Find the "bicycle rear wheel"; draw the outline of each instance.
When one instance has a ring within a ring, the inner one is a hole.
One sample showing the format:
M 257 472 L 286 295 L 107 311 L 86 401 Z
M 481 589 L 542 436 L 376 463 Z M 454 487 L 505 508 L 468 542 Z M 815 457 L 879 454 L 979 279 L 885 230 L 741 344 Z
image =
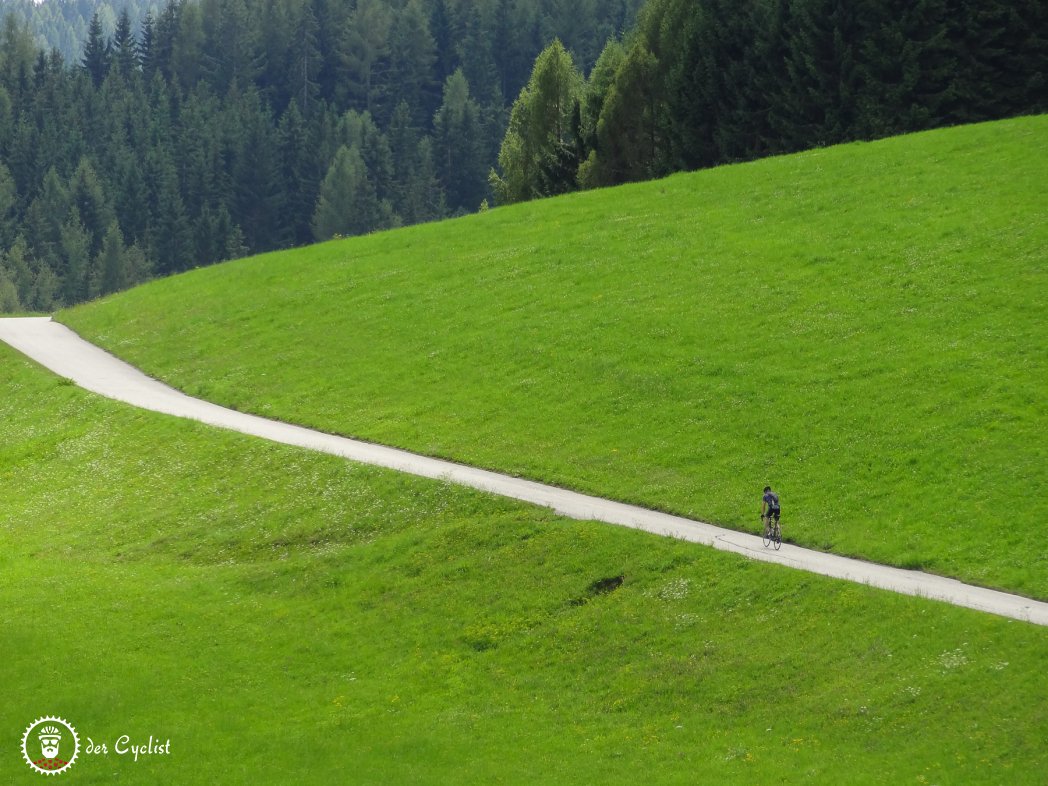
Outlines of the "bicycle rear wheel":
M 781 529 L 779 523 L 775 522 L 771 535 L 772 541 L 775 550 L 780 550 L 782 541 L 781 536 Z

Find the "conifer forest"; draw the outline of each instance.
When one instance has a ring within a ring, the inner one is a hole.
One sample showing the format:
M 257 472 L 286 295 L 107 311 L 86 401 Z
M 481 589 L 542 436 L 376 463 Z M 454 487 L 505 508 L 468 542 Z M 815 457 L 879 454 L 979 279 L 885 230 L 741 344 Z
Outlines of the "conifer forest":
M 1040 0 L 646 0 L 173 0 L 165 5 L 74 0 L 15 1 L 0 6 L 0 311 L 46 311 L 116 291 L 143 281 L 239 256 L 448 217 L 492 206 L 849 141 L 1048 110 L 1048 5 Z

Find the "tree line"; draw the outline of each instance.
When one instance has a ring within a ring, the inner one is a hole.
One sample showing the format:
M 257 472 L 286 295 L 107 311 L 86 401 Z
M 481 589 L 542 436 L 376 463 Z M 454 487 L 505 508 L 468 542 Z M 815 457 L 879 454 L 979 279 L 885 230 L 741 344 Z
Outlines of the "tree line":
M 49 310 L 111 292 L 150 278 L 247 254 L 475 211 L 491 194 L 487 177 L 504 134 L 511 101 L 528 79 L 534 58 L 554 36 L 565 42 L 583 67 L 594 62 L 608 39 L 619 37 L 635 23 L 640 0 L 173 0 L 156 11 L 146 9 L 137 25 L 127 7 L 118 12 L 110 33 L 101 14 L 92 14 L 79 55 L 70 62 L 56 47 L 45 51 L 24 17 L 8 12 L 0 26 L 0 310 Z
M 80 59 L 92 16 L 97 16 L 106 35 L 113 35 L 120 13 L 127 12 L 135 29 L 139 29 L 143 19 L 151 10 L 155 15 L 164 3 L 153 0 L 127 0 L 112 3 L 105 0 L 3 0 L 0 4 L 0 18 L 12 14 L 26 22 L 37 47 L 46 50 L 57 49 L 68 63 Z
M 1048 111 L 1048 4 L 1036 0 L 698 0 L 648 0 L 635 29 L 622 41 L 610 40 L 589 72 L 557 41 L 538 56 L 531 77 L 514 104 L 491 181 L 502 203 L 662 176 L 669 173 L 849 141 L 864 140 L 944 126 Z
M 44 51 L 23 17 L 9 12 L 0 26 L 0 310 L 51 310 L 162 275 L 238 256 L 474 211 L 488 199 L 511 202 L 824 145 L 1048 109 L 1048 6 L 1036 0 L 647 0 L 568 0 L 172 0 L 158 10 L 139 4 L 140 24 L 124 7 L 109 27 L 103 13 L 92 14 L 79 55 L 71 62 L 56 48 Z

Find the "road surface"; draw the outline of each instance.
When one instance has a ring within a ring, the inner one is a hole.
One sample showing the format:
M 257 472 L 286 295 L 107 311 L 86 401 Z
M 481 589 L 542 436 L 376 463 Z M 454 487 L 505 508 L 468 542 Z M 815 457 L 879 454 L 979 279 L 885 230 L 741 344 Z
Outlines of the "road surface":
M 354 461 L 459 484 L 549 508 L 561 515 L 582 520 L 595 520 L 691 541 L 756 559 L 900 593 L 924 597 L 1042 625 L 1048 625 L 1048 603 L 975 586 L 918 571 L 909 571 L 784 544 L 779 552 L 763 547 L 761 538 L 705 523 L 391 448 L 332 435 L 236 411 L 187 396 L 150 377 L 80 337 L 66 327 L 45 317 L 0 319 L 0 339 L 48 369 L 90 391 L 141 408 L 183 417 L 277 442 L 332 454 Z

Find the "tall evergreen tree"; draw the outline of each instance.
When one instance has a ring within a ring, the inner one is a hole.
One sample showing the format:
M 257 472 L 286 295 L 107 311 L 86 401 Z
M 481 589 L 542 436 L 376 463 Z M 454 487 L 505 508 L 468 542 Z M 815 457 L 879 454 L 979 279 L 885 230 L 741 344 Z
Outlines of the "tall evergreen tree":
M 100 86 L 108 73 L 111 59 L 111 46 L 105 36 L 99 15 L 97 11 L 92 15 L 89 26 L 87 40 L 85 44 L 82 65 L 96 87 Z
M 150 81 L 159 68 L 156 48 L 157 34 L 156 30 L 157 24 L 153 12 L 149 11 L 142 20 L 137 56 L 146 80 Z
M 445 81 L 443 102 L 435 117 L 433 151 L 437 173 L 446 193 L 448 204 L 452 210 L 476 210 L 487 193 L 485 157 L 483 147 L 483 131 L 478 103 L 471 98 L 468 81 L 460 68 Z
M 417 145 L 411 168 L 414 176 L 408 181 L 408 187 L 398 215 L 404 221 L 411 224 L 438 220 L 446 215 L 446 206 L 444 192 L 439 182 L 433 159 L 433 147 L 430 138 L 424 136 Z
M 48 170 L 39 193 L 33 200 L 27 211 L 25 219 L 26 238 L 33 258 L 44 263 L 57 267 L 61 260 L 61 228 L 69 213 L 69 195 L 56 170 L 53 166 Z
M 130 14 L 125 7 L 119 15 L 113 39 L 113 64 L 119 73 L 126 77 L 137 71 L 139 64 L 139 54 L 138 43 L 134 35 Z
M 163 148 L 155 147 L 146 156 L 147 182 L 150 186 L 150 218 L 147 238 L 148 252 L 154 261 L 158 272 L 165 275 L 185 270 L 197 264 L 193 254 L 192 237 L 184 203 L 180 192 L 177 171 L 169 153 Z
M 65 303 L 75 303 L 98 295 L 90 286 L 91 248 L 91 236 L 84 227 L 76 210 L 72 210 L 69 217 L 60 229 L 60 263 L 61 296 Z
M 7 14 L 3 18 L 0 34 L 0 81 L 17 99 L 24 92 L 27 80 L 38 54 L 37 48 L 27 22 L 15 14 Z
M 391 108 L 404 101 L 411 110 L 413 123 L 422 129 L 428 125 L 439 102 L 438 84 L 435 79 L 436 43 L 429 30 L 429 21 L 421 0 L 410 0 L 396 16 L 390 35 L 390 70 L 389 91 L 384 103 Z
M 105 295 L 125 289 L 130 284 L 130 273 L 123 240 L 119 227 L 115 221 L 109 225 L 103 243 L 95 262 L 96 278 L 97 282 L 92 286 L 98 294 Z
M 71 180 L 68 191 L 70 203 L 82 223 L 89 238 L 89 255 L 94 256 L 99 252 L 107 227 L 117 219 L 110 203 L 104 192 L 102 184 L 90 160 L 85 157 L 81 159 Z
M 342 61 L 344 68 L 344 98 L 353 108 L 373 114 L 378 107 L 379 97 L 385 86 L 386 57 L 389 49 L 393 15 L 388 5 L 380 0 L 360 0 L 352 13 L 342 43 Z
M 282 167 L 282 175 L 285 194 L 284 208 L 286 212 L 285 222 L 289 231 L 288 241 L 293 245 L 303 245 L 313 239 L 310 223 L 315 205 L 320 181 L 317 146 L 304 117 L 300 111 L 297 103 L 292 102 L 281 119 L 278 134 L 279 157 Z
M 369 113 L 350 110 L 342 118 L 339 124 L 340 141 L 344 145 L 358 151 L 363 159 L 370 182 L 374 185 L 379 200 L 388 200 L 392 195 L 393 173 L 392 152 L 387 138 L 379 128 Z
M 266 55 L 260 44 L 260 29 L 251 17 L 245 0 L 221 0 L 215 13 L 205 16 L 205 61 L 208 78 L 216 93 L 222 95 L 235 86 L 242 90 L 252 86 L 256 78 L 263 71 Z
M 390 205 L 379 199 L 374 185 L 370 180 L 362 156 L 356 148 L 341 146 L 322 183 L 312 223 L 315 238 L 320 241 L 329 239 L 337 235 L 345 236 L 362 234 L 394 225 L 395 221 Z
M 789 77 L 777 98 L 778 105 L 774 114 L 780 124 L 777 130 L 789 150 L 832 144 L 846 140 L 855 126 L 858 113 L 859 74 L 857 64 L 857 50 L 862 37 L 856 14 L 856 4 L 847 0 L 794 0 L 787 25 L 788 49 L 785 74 Z
M 292 95 L 300 113 L 308 118 L 320 93 L 320 79 L 323 63 L 318 36 L 319 25 L 311 2 L 302 2 L 291 41 L 290 76 L 292 87 Z
M 13 242 L 15 233 L 16 223 L 17 194 L 15 188 L 15 183 L 10 171 L 0 159 L 0 249 L 7 248 Z
M 659 173 L 660 161 L 664 150 L 660 132 L 660 115 L 664 106 L 659 88 L 656 59 L 640 41 L 634 43 L 618 69 L 604 101 L 596 130 L 596 148 L 583 171 L 581 178 L 588 187 L 646 179 Z
M 248 247 L 264 249 L 287 245 L 292 228 L 285 223 L 286 192 L 280 162 L 275 128 L 268 111 L 260 102 L 257 92 L 253 91 L 240 102 L 239 119 L 237 123 L 240 143 L 232 175 L 236 193 L 234 219 L 241 228 Z

